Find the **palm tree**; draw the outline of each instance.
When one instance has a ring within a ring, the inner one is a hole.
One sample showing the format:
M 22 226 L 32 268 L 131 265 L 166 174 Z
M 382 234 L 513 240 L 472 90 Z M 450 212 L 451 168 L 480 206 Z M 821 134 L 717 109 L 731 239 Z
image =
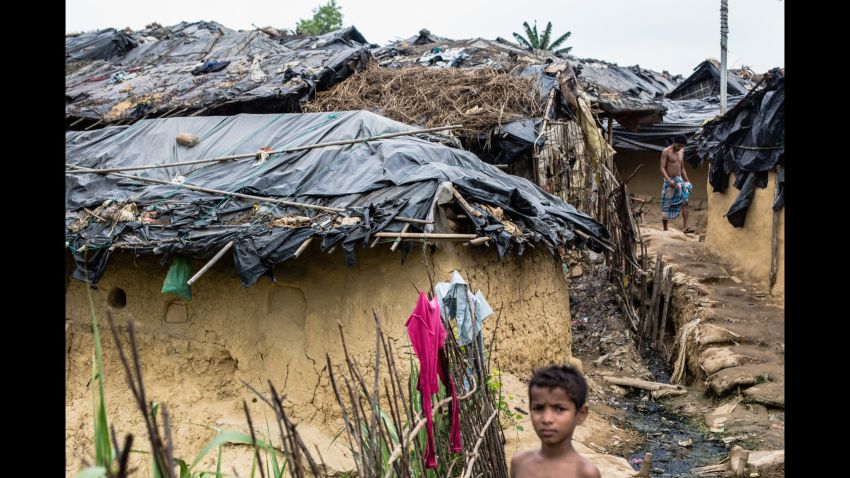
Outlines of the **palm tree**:
M 551 21 L 547 23 L 546 29 L 544 31 L 542 36 L 538 35 L 536 20 L 532 29 L 527 22 L 523 22 L 523 26 L 525 30 L 526 38 L 514 31 L 513 36 L 521 45 L 531 49 L 549 50 L 558 53 L 568 54 L 572 47 L 568 47 L 557 49 L 558 45 L 559 46 L 571 36 L 571 32 L 567 32 L 549 44 L 551 36 L 552 26 Z

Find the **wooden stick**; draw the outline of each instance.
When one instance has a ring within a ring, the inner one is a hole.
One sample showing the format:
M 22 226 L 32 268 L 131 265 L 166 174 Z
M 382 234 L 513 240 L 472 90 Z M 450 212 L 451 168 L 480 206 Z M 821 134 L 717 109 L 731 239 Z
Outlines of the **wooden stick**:
M 401 242 L 401 238 L 397 238 L 393 243 L 390 248 L 391 251 L 395 251 L 398 247 Z M 401 231 L 402 234 L 407 233 L 410 227 L 410 223 L 406 224 L 405 225 Z
M 175 111 L 180 107 L 178 106 L 176 107 L 174 107 L 162 114 L 158 117 L 156 118 L 159 119 L 164 118 L 171 113 Z
M 102 119 L 83 129 L 85 130 L 83 131 L 87 131 L 100 124 L 100 123 L 104 123 Z
M 475 234 L 438 233 L 413 233 L 407 232 L 403 233 L 397 232 L 377 232 L 374 236 L 381 238 L 421 239 L 459 239 L 470 240 L 480 237 Z
M 162 116 L 161 118 L 168 118 L 176 116 L 188 110 L 188 108 L 184 108 L 170 115 L 166 116 Z
M 613 141 L 613 123 L 614 119 L 611 115 L 608 118 L 607 130 L 608 142 L 609 145 L 612 145 Z
M 72 127 L 86 119 L 85 117 L 81 117 L 76 120 L 72 122 L 69 126 L 69 128 Z
M 669 396 L 679 396 L 688 394 L 687 390 L 678 390 L 664 389 L 662 390 L 652 391 L 651 395 L 654 400 L 657 400 Z
M 313 209 L 332 212 L 345 212 L 346 208 L 340 208 L 301 203 L 280 199 L 230 192 L 197 186 L 189 184 L 183 183 L 179 187 L 197 191 L 243 198 L 258 201 L 308 209 Z M 116 176 L 139 181 L 157 184 L 170 185 L 175 185 L 168 181 L 136 176 L 117 173 L 105 173 Z M 394 220 L 402 222 L 407 222 L 417 224 L 431 224 L 432 222 L 426 220 L 396 216 Z M 65 164 L 77 170 L 84 169 L 77 166 Z M 91 171 L 96 173 L 96 170 Z
M 482 443 L 487 429 L 497 415 L 498 413 L 498 409 L 495 409 L 479 432 L 479 437 L 473 449 L 469 463 L 468 463 L 465 471 L 462 476 L 462 478 L 468 478 L 471 476 L 474 464 L 479 455 L 478 456 L 478 451 Z
M 648 478 L 651 476 L 652 454 L 647 452 L 642 463 L 639 472 L 634 476 L 644 478 Z
M 310 244 L 313 240 L 315 236 L 311 236 L 302 243 L 299 247 L 294 254 L 294 258 L 298 258 L 301 254 Z
M 102 221 L 106 222 L 106 219 L 105 219 L 98 215 L 93 212 L 87 208 L 84 208 L 85 211 L 92 216 Z
M 453 186 L 452 189 L 452 193 L 459 205 L 470 215 L 475 217 L 479 217 L 483 214 L 481 212 L 473 208 L 459 193 Z
M 193 276 L 187 281 L 187 285 L 191 286 L 195 282 L 215 264 L 234 244 L 236 240 L 231 240 L 204 266 Z
M 768 293 L 773 292 L 772 291 L 777 279 L 778 269 L 778 234 L 779 212 L 778 210 L 774 210 L 772 215 L 771 234 L 771 256 Z M 779 186 L 778 175 L 775 179 L 775 189 L 774 200 L 779 196 Z
M 392 470 L 391 466 L 401 455 L 402 446 L 400 442 L 393 451 L 390 456 L 386 465 L 388 470 L 385 478 L 388 478 L 392 476 Z M 413 442 L 419 432 L 426 423 L 426 418 L 423 417 L 419 419 L 415 427 L 410 432 L 405 440 L 405 443 Z M 452 401 L 452 397 L 447 397 L 433 406 L 431 412 L 433 418 L 436 418 L 437 414 L 442 406 L 446 405 Z M 463 395 L 458 397 L 459 401 L 465 400 L 474 394 L 477 389 L 478 384 L 473 379 L 473 389 Z M 401 438 L 404 438 L 403 434 Z
M 655 391 L 664 389 L 677 390 L 683 390 L 683 386 L 662 383 L 658 382 L 652 382 L 640 379 L 625 377 L 607 376 L 603 376 L 603 379 L 608 382 L 615 385 L 627 386 L 651 391 Z
M 653 289 L 650 301 L 650 309 L 641 330 L 641 337 L 646 334 L 646 329 L 649 324 L 656 321 L 657 311 L 657 302 L 661 287 L 662 270 L 663 264 L 662 254 L 658 253 L 656 257 L 655 272 L 653 282 Z
M 608 250 L 613 253 L 615 251 L 612 246 L 594 236 L 591 236 L 578 229 L 574 229 L 573 232 L 577 235 L 585 239 L 590 239 L 596 242 L 601 245 Z
M 484 236 L 473 239 L 464 244 L 465 245 L 476 245 L 480 244 L 485 243 L 491 240 L 492 239 L 488 236 Z
M 665 272 L 665 277 L 664 282 L 665 286 L 664 291 L 664 303 L 662 312 L 661 323 L 657 337 L 657 343 L 661 345 L 664 335 L 666 326 L 668 310 L 669 305 L 672 299 L 671 295 L 673 286 L 672 275 L 672 266 L 667 266 Z
M 412 130 L 375 136 L 308 145 L 271 151 L 267 154 L 273 154 L 286 153 L 332 146 L 351 144 L 408 135 L 438 131 L 456 129 L 462 127 L 462 125 L 453 125 L 443 127 Z M 74 172 L 66 170 L 66 174 L 89 173 L 101 173 L 152 169 L 173 167 L 214 162 L 219 162 L 239 159 L 254 158 L 258 152 L 251 152 L 214 158 L 181 162 L 177 162 L 166 164 L 157 164 L 129 167 L 96 169 L 84 168 L 84 170 Z

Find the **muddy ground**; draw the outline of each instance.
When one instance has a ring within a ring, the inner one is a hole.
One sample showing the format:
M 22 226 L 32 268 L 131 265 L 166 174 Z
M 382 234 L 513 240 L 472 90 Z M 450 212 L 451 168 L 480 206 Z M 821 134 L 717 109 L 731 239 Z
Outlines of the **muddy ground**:
M 676 477 L 699 476 L 692 473 L 692 469 L 721 463 L 737 445 L 749 450 L 782 449 L 784 444 L 784 410 L 769 410 L 759 403 L 739 403 L 741 399 L 732 399 L 735 409 L 725 429 L 709 429 L 707 416 L 730 399 L 714 396 L 701 380 L 694 379 L 688 386 L 688 395 L 654 400 L 648 391 L 626 388 L 608 384 L 603 377 L 607 375 L 636 378 L 670 384 L 671 367 L 661 353 L 645 343 L 638 343 L 619 311 L 617 294 L 606 279 L 607 269 L 601 266 L 586 266 L 584 275 L 572 280 L 570 296 L 573 338 L 573 355 L 581 361 L 590 386 L 589 404 L 593 414 L 617 427 L 619 434 L 600 429 L 585 440 L 594 444 L 598 451 L 624 458 L 637 471 L 646 453 L 652 453 L 651 475 Z M 784 468 L 780 466 L 754 476 L 784 476 Z

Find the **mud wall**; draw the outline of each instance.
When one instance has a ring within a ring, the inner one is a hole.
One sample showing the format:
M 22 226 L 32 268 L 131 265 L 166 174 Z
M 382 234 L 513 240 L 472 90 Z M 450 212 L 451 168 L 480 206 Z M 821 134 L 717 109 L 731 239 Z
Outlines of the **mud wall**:
M 744 227 L 735 229 L 724 216 L 738 194 L 738 190 L 730 186 L 726 194 L 710 192 L 706 245 L 713 253 L 719 256 L 726 266 L 750 280 L 754 281 L 765 290 L 769 287 L 769 278 L 770 274 L 773 212 L 772 207 L 774 201 L 776 177 L 775 172 L 771 171 L 768 178 L 768 186 L 764 189 L 757 188 L 747 214 Z M 777 276 L 775 285 L 770 291 L 772 295 L 784 298 L 784 262 L 785 254 L 784 231 L 784 208 L 778 212 L 777 246 Z M 734 183 L 734 178 L 730 178 L 730 185 Z
M 142 367 L 148 398 L 169 405 L 177 457 L 192 458 L 215 433 L 206 426 L 247 431 L 241 405 L 244 398 L 255 415 L 255 425 L 270 413 L 239 380 L 262 389 L 269 378 L 284 392 L 295 419 L 306 422 L 301 428 L 307 440 L 327 446 L 338 431 L 338 414 L 324 365 L 326 352 L 337 365 L 343 363 L 337 321 L 342 323 L 347 333 L 347 343 L 362 371 L 372 368 L 374 341 L 373 307 L 380 314 L 386 335 L 392 338 L 401 368 L 406 369 L 410 350 L 403 327 L 418 298 L 412 283 L 424 291 L 429 285 L 422 250 L 416 247 L 401 265 L 401 255 L 379 248 L 358 250 L 358 264 L 348 269 L 340 252 L 322 255 L 314 245 L 299 258 L 276 267 L 277 284 L 266 278 L 250 288 L 242 288 L 229 258 L 223 259 L 193 286 L 193 301 L 184 301 L 160 293 L 167 269 L 154 258 L 115 254 L 105 275 L 94 290 L 74 279 L 66 283 L 66 476 L 72 476 L 92 454 L 92 391 L 91 374 L 93 347 L 89 293 L 101 327 L 108 416 L 119 434 L 134 432 L 139 448 L 147 449 L 141 416 L 132 401 L 105 318 L 110 309 L 123 334 L 130 319 L 137 324 Z M 494 356 L 497 367 L 524 377 L 536 366 L 567 360 L 571 346 L 567 284 L 559 265 L 543 247 L 528 248 L 525 255 L 500 261 L 492 248 L 447 244 L 429 256 L 436 282 L 448 280 L 451 270 L 458 269 L 475 290 L 481 289 L 496 313 L 485 322 L 485 338 L 489 344 L 498 313 L 502 310 Z M 337 441 L 336 449 L 322 448 L 323 457 L 333 469 L 348 459 Z M 122 309 L 114 305 L 118 288 L 124 291 L 126 304 Z M 72 269 L 67 257 L 66 273 Z

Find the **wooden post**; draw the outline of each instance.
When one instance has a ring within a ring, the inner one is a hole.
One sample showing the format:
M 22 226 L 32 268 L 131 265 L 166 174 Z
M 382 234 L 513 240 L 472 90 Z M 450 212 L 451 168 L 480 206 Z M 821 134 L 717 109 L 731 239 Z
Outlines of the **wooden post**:
M 613 123 L 614 119 L 613 116 L 608 115 L 608 119 L 607 130 L 608 141 L 609 145 L 613 145 Z
M 664 300 L 660 327 L 657 335 L 656 344 L 656 350 L 658 350 L 662 342 L 666 326 L 668 310 L 672 297 L 671 298 L 673 284 L 672 277 L 672 266 L 665 266 L 664 285 Z
M 195 282 L 215 264 L 234 244 L 236 240 L 231 240 L 204 266 L 192 277 L 187 281 L 187 285 L 191 286 Z
M 662 254 L 659 252 L 656 258 L 656 264 L 653 282 L 653 289 L 650 304 L 650 309 L 642 328 L 641 333 L 642 335 L 646 335 L 649 327 L 657 321 L 658 306 L 658 302 L 662 286 L 661 287 L 663 264 Z
M 648 478 L 651 476 L 652 454 L 647 452 L 641 465 L 639 472 L 635 476 L 643 478 Z
M 768 292 L 772 294 L 773 288 L 776 282 L 778 271 L 778 236 L 779 214 L 779 210 L 774 210 L 772 215 L 771 238 L 771 257 L 769 283 L 769 287 Z M 775 185 L 774 203 L 779 194 L 779 188 L 778 173 L 775 179 Z

